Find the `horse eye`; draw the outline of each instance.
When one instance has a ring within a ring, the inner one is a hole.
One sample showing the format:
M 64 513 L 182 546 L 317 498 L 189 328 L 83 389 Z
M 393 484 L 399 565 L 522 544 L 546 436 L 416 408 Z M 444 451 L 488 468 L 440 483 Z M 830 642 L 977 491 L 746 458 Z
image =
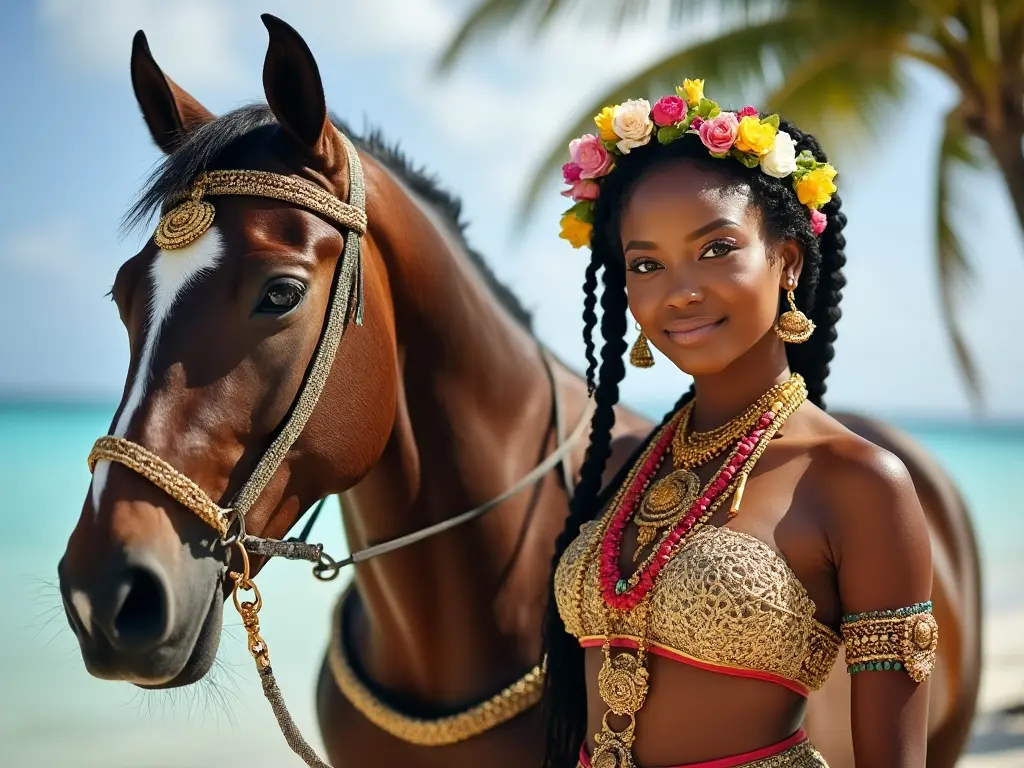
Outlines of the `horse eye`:
M 306 290 L 304 285 L 295 279 L 283 279 L 270 285 L 267 289 L 256 310 L 257 314 L 283 315 L 298 306 L 302 299 Z

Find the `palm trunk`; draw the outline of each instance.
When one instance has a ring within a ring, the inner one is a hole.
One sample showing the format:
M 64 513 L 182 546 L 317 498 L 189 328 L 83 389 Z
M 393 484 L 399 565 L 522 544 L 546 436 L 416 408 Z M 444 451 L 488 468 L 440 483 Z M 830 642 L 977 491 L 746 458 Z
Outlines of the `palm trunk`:
M 1015 127 L 990 138 L 989 142 L 994 156 L 1007 185 L 1022 228 L 1024 230 L 1024 147 L 1022 143 L 1024 139 L 1024 128 Z

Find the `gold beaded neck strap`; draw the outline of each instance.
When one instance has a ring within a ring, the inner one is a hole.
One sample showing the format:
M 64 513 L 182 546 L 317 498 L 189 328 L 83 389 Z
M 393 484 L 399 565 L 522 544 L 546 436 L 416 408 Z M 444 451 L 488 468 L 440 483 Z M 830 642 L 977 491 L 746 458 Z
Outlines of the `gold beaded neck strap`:
M 350 661 L 345 636 L 347 602 L 354 592 L 350 586 L 341 596 L 336 605 L 328 649 L 328 662 L 334 681 L 343 695 L 368 720 L 382 730 L 408 743 L 424 746 L 440 746 L 453 744 L 479 735 L 496 726 L 508 721 L 536 705 L 541 698 L 545 674 L 545 664 L 538 664 L 525 675 L 490 698 L 456 714 L 430 719 L 412 717 L 394 709 L 379 699 L 360 678 Z

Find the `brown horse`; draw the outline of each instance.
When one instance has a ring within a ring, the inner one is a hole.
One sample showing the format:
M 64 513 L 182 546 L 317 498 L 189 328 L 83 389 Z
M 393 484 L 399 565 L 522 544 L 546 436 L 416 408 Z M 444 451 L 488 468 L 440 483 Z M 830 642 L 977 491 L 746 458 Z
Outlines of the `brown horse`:
M 245 518 L 248 533 L 282 539 L 316 499 L 341 493 L 348 542 L 353 551 L 429 527 L 506 492 L 556 447 L 554 404 L 571 424 L 588 408 L 583 378 L 547 356 L 529 331 L 528 317 L 463 241 L 456 203 L 373 136 L 357 142 L 366 185 L 368 228 L 362 239 L 363 323 L 343 336 L 319 403 L 279 469 Z M 345 234 L 331 222 L 297 205 L 256 197 L 217 197 L 215 224 L 201 239 L 179 251 L 161 251 L 151 240 L 119 270 L 112 292 L 129 336 L 131 359 L 123 397 L 110 432 L 141 444 L 193 480 L 214 499 L 229 499 L 258 461 L 296 399 L 319 339 Z M 356 566 L 343 641 L 359 678 L 393 708 L 424 719 L 460 712 L 511 684 L 536 663 L 553 542 L 568 510 L 565 481 L 552 472 L 486 515 L 437 536 Z M 100 462 L 58 571 L 65 607 L 91 674 L 158 688 L 191 684 L 206 674 L 217 651 L 227 581 L 225 547 L 195 515 L 137 474 L 116 463 Z M 270 38 L 263 76 L 268 107 L 248 107 L 217 118 L 161 72 L 139 33 L 132 54 L 131 77 L 145 123 L 167 159 L 135 210 L 143 216 L 212 168 L 265 170 L 310 181 L 343 201 L 349 193 L 349 166 L 339 127 L 328 117 L 318 69 L 306 43 L 285 23 L 264 15 Z M 934 694 L 931 766 L 953 766 L 971 720 L 978 679 L 977 555 L 964 510 L 943 473 L 912 443 L 882 436 L 882 426 L 861 420 L 854 429 L 890 444 L 911 468 L 936 533 L 936 611 L 944 630 Z M 333 765 L 526 766 L 539 764 L 542 747 L 537 708 L 471 738 L 441 746 L 416 745 L 371 725 L 339 690 L 330 665 L 325 662 L 318 693 L 321 730 Z M 811 727 L 838 767 L 849 747 L 845 673 L 838 667 L 832 684 L 811 703 Z M 652 425 L 630 410 L 618 409 L 616 435 L 645 434 Z M 568 464 L 578 467 L 585 444 L 579 440 Z

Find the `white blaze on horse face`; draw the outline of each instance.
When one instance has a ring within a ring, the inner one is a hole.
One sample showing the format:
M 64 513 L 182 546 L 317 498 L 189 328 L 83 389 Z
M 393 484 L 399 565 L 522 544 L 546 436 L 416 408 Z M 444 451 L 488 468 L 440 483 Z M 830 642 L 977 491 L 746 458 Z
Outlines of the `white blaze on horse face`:
M 163 326 L 177 300 L 205 273 L 216 267 L 223 253 L 223 239 L 215 225 L 193 243 L 183 248 L 171 251 L 159 250 L 149 271 L 152 284 L 145 331 L 146 337 L 131 388 L 113 432 L 115 436 L 124 436 L 145 393 L 151 377 L 151 365 Z M 94 510 L 97 514 L 109 469 L 109 461 L 101 460 L 96 464 L 92 482 L 92 498 Z

